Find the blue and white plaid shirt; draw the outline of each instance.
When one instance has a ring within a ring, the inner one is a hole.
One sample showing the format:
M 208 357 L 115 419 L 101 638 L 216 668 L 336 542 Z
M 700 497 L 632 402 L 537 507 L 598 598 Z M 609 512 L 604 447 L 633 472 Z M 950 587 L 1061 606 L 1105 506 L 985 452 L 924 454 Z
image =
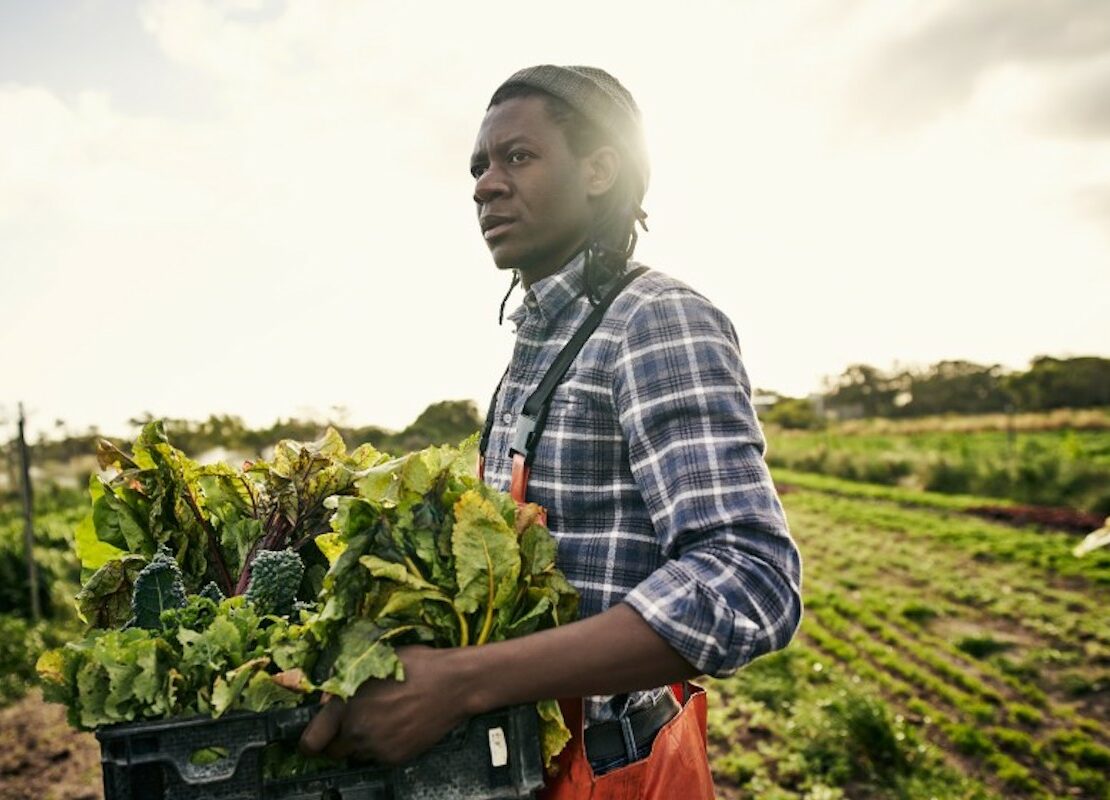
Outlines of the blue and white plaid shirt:
M 558 564 L 581 594 L 580 616 L 596 615 L 619 601 L 627 602 L 676 650 L 704 674 L 724 677 L 758 656 L 787 645 L 801 619 L 801 561 L 764 459 L 765 441 L 750 400 L 751 391 L 733 325 L 722 312 L 688 286 L 660 272 L 649 269 L 618 296 L 552 396 L 549 416 L 532 465 L 526 498 L 547 507 L 549 527 L 558 540 Z M 525 401 L 592 308 L 584 293 L 584 258 L 581 254 L 556 273 L 533 284 L 509 319 L 517 326 L 514 354 L 498 395 L 485 465 L 487 483 L 507 492 L 511 475 L 510 442 Z M 613 719 L 654 701 L 662 690 L 586 700 L 588 724 Z

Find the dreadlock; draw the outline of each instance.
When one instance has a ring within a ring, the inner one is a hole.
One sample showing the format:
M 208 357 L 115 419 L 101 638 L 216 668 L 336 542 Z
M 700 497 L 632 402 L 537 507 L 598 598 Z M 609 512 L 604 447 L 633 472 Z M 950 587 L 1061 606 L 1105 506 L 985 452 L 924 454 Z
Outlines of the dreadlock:
M 508 300 L 514 289 L 521 281 L 520 273 L 515 268 L 512 272 L 512 279 L 508 290 L 504 296 L 499 309 L 499 325 L 503 324 L 505 309 Z
M 591 305 L 597 305 L 603 295 L 604 288 L 624 271 L 634 252 L 638 239 L 635 226 L 638 221 L 645 232 L 647 214 L 641 207 L 643 192 L 640 176 L 635 174 L 620 142 L 564 100 L 540 89 L 520 84 L 507 84 L 498 89 L 492 97 L 487 109 L 511 99 L 534 96 L 543 98 L 552 120 L 562 129 L 571 152 L 582 158 L 604 145 L 614 146 L 622 155 L 622 168 L 612 189 L 599 199 L 594 222 L 583 246 L 585 252 L 584 277 L 586 295 Z M 505 304 L 521 278 L 515 270 L 509 290 L 502 302 L 499 322 L 503 320 Z

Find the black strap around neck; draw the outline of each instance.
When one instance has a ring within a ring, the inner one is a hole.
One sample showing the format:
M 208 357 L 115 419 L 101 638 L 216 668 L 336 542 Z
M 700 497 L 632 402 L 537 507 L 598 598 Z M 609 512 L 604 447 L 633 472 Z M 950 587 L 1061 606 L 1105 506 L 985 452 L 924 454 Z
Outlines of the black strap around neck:
M 529 396 L 519 417 L 509 453 L 518 453 L 524 455 L 526 464 L 530 465 L 546 423 L 551 396 L 584 345 L 599 325 L 609 306 L 625 287 L 647 270 L 647 266 L 640 266 L 623 274 L 620 278 L 592 310 L 590 314 L 561 351 L 533 393 Z M 496 401 L 508 372 L 507 368 L 491 399 L 479 445 L 481 455 L 485 454 L 494 422 Z

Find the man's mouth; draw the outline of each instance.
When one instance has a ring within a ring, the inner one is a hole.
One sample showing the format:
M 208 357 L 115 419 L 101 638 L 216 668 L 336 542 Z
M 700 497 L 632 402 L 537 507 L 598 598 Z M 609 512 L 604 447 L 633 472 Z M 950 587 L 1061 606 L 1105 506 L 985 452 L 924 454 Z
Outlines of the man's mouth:
M 511 218 L 493 215 L 489 215 L 480 219 L 480 226 L 482 230 L 484 239 L 489 241 L 502 235 L 515 221 Z

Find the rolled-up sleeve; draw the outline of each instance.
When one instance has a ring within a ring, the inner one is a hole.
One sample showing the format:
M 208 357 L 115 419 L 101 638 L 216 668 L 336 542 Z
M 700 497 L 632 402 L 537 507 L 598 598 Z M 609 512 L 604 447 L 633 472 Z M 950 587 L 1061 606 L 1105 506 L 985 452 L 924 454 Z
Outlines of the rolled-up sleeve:
M 623 598 L 673 647 L 703 674 L 726 676 L 754 658 L 785 646 L 795 633 L 802 616 L 801 583 L 803 565 L 764 459 L 765 441 L 751 402 L 751 390 L 733 325 L 721 311 L 693 291 L 672 289 L 644 301 L 631 317 L 615 366 L 613 389 L 621 427 L 628 446 L 630 465 L 667 561 Z

